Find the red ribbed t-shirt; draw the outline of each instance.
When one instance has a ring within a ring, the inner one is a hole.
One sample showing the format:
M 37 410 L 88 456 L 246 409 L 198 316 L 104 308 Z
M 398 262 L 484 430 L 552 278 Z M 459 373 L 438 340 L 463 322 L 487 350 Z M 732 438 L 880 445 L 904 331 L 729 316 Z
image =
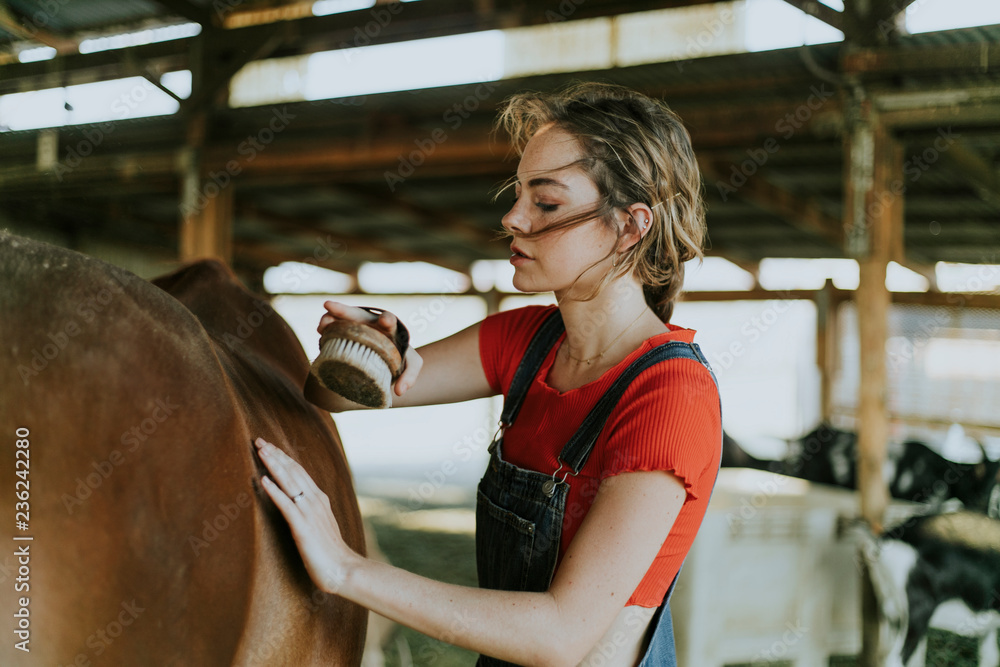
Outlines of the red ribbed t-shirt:
M 688 359 L 672 359 L 645 370 L 629 385 L 607 422 L 590 457 L 578 476 L 566 478 L 570 485 L 559 553 L 560 560 L 592 504 L 601 480 L 614 475 L 633 471 L 666 470 L 683 480 L 688 496 L 655 560 L 626 604 L 647 607 L 658 607 L 691 546 L 706 511 L 721 459 L 721 420 L 718 392 L 709 372 L 700 362 Z M 597 380 L 563 394 L 545 383 L 564 333 L 546 359 L 531 386 L 514 424 L 504 434 L 503 459 L 521 468 L 553 473 L 559 466 L 557 456 L 598 400 L 630 363 L 657 344 L 670 341 L 692 342 L 696 331 L 668 324 L 669 331 L 651 338 Z M 481 324 L 479 335 L 480 354 L 486 376 L 495 392 L 505 395 L 530 340 L 554 306 L 531 306 L 490 315 Z

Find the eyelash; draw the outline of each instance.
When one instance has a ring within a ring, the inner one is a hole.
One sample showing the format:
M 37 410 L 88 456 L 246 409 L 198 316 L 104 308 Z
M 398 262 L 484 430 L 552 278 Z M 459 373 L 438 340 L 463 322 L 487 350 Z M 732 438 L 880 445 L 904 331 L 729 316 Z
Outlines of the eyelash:
M 547 204 L 538 202 L 534 205 L 544 212 L 552 212 L 557 211 L 558 205 L 554 204 Z M 515 204 L 518 200 L 518 197 L 514 196 L 513 201 Z

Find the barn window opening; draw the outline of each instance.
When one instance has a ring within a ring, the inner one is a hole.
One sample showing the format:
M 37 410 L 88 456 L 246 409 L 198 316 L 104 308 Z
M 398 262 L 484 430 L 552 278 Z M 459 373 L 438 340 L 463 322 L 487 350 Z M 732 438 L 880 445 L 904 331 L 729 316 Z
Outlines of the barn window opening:
M 174 25 L 169 25 L 129 32 L 98 36 L 82 40 L 78 46 L 80 54 L 85 54 L 175 40 L 198 35 L 201 31 L 201 27 L 198 23 L 188 22 Z

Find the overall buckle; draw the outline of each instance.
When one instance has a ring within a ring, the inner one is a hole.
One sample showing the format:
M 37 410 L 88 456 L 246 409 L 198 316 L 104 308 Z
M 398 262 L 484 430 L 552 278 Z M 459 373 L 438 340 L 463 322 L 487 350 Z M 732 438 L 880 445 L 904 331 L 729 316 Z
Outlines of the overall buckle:
M 576 473 L 571 470 L 567 470 L 562 479 L 557 481 L 558 473 L 563 469 L 564 465 L 560 459 L 560 465 L 553 474 L 551 479 L 545 481 L 542 486 L 542 490 L 545 495 L 549 497 L 553 495 L 558 484 L 565 483 L 567 477 L 573 473 L 574 477 Z

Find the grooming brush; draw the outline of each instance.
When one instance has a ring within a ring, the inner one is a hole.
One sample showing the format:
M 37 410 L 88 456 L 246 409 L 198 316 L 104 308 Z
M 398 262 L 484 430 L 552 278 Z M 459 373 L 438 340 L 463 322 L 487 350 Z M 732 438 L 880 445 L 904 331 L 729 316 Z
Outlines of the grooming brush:
M 320 340 L 320 354 L 311 365 L 310 372 L 325 387 L 351 401 L 373 408 L 386 408 L 391 406 L 392 394 L 392 383 L 403 370 L 403 356 L 398 346 L 400 341 L 394 341 L 380 331 L 368 325 L 346 320 L 339 320 L 329 325 L 324 331 Z M 406 339 L 400 348 L 405 352 Z

